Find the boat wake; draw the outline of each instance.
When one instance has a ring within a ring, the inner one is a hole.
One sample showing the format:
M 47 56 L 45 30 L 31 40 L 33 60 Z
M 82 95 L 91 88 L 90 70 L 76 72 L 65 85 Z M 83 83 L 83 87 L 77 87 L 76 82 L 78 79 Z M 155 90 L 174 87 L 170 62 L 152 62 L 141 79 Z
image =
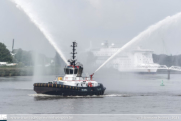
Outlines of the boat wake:
M 55 95 L 40 94 L 29 94 L 29 96 L 36 97 L 41 97 L 39 98 L 43 97 L 41 98 L 52 97 L 58 97 L 56 98 L 60 97 L 61 98 L 62 97 L 63 98 L 67 97 L 65 98 L 95 98 L 98 97 L 96 98 L 105 97 L 130 97 L 130 95 L 126 94 L 109 94 L 101 95 L 97 96 L 99 95 L 95 95 L 89 96 L 91 95 L 83 96 L 69 96 Z
M 130 95 L 128 94 L 106 94 L 102 96 L 106 97 L 130 97 Z
M 65 98 L 94 98 L 99 97 L 97 98 L 104 97 L 104 95 L 98 95 L 100 96 L 95 95 L 89 96 L 91 95 L 83 96 L 66 96 L 58 95 L 54 95 L 40 94 L 29 94 L 29 96 L 36 97 L 41 97 L 39 98 L 43 97 L 42 98 L 46 97 L 44 98 L 49 97 L 55 97 L 60 98 L 58 97 L 62 98 L 60 97 Z
M 38 97 L 62 97 L 58 95 L 53 95 L 41 94 L 30 94 L 27 96 Z

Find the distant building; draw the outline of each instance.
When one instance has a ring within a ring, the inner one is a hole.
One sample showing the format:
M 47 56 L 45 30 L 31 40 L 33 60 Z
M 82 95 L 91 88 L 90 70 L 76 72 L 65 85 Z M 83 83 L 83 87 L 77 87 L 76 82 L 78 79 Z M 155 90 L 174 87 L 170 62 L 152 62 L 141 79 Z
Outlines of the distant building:
M 4 62 L 0 62 L 0 66 L 16 66 L 18 64 L 16 63 L 10 63 Z
M 0 66 L 6 66 L 7 62 L 0 62 Z
M 6 64 L 6 66 L 16 66 L 18 64 L 16 63 L 10 63 Z

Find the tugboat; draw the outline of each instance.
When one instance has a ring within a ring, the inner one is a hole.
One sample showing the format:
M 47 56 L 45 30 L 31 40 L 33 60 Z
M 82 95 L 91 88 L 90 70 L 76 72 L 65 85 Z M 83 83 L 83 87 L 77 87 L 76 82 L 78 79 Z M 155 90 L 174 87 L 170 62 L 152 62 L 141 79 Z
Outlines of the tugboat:
M 106 88 L 102 85 L 104 84 L 99 83 L 92 79 L 94 74 L 90 75 L 90 77 L 82 77 L 83 69 L 83 65 L 79 62 L 76 63 L 75 54 L 77 54 L 75 47 L 77 47 L 77 43 L 75 42 L 72 43 L 74 44 L 70 46 L 73 48 L 72 57 L 73 58 L 68 60 L 68 62 L 71 64 L 64 68 L 65 76 L 63 77 L 57 77 L 54 81 L 46 83 L 35 83 L 33 84 L 34 88 L 34 91 L 39 94 L 59 95 L 64 96 L 86 96 L 91 95 L 89 96 L 96 95 L 103 95 Z

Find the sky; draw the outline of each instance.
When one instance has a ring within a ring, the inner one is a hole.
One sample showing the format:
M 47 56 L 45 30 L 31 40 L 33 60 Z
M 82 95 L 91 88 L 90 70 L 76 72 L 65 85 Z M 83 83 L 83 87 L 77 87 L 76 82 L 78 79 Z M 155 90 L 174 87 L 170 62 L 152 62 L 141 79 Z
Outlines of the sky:
M 118 47 L 122 47 L 122 46 L 140 33 L 147 29 L 150 26 L 164 19 L 168 16 L 171 16 L 177 13 L 181 12 L 181 0 L 151 0 L 147 1 L 143 0 L 92 0 L 27 0 L 15 0 L 20 2 L 24 6 L 34 15 L 38 18 L 38 22 L 50 33 L 53 39 L 57 45 L 66 57 L 66 58 L 70 58 L 70 45 L 72 41 L 76 40 L 78 43 L 78 52 L 83 51 L 90 48 L 90 41 L 92 44 L 92 48 L 96 48 L 100 47 L 102 42 L 106 40 L 110 43 L 114 43 Z M 7 48 L 11 50 L 12 43 L 12 39 L 15 39 L 15 49 L 21 48 L 25 50 L 31 50 L 39 52 L 44 54 L 49 57 L 55 57 L 55 50 L 44 35 L 22 10 L 14 3 L 10 0 L 1 0 L 0 3 L 0 42 L 6 43 Z M 179 34 L 181 29 L 181 22 L 178 21 L 178 26 L 170 26 L 164 31 L 159 30 L 160 34 L 164 32 L 164 37 L 157 34 L 152 36 L 157 36 L 148 41 L 148 46 L 145 46 L 145 48 L 154 50 L 156 54 L 157 53 L 176 54 L 181 54 L 180 46 L 181 44 L 181 35 Z M 143 41 L 147 42 L 147 40 Z

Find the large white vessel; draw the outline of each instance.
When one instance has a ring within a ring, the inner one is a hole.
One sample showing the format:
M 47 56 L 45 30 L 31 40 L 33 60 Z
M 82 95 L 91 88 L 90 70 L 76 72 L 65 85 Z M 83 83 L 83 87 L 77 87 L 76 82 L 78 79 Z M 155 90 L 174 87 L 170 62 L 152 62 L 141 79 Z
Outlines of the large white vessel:
M 153 72 L 151 73 L 157 72 L 157 69 L 160 65 L 153 62 L 153 60 L 152 56 L 153 52 L 152 50 L 144 49 L 137 47 L 137 49 L 130 51 L 129 51 L 122 53 L 119 54 L 106 65 L 106 68 L 108 68 L 112 67 L 119 70 L 119 71 L 124 72 L 141 72 L 145 73 Z M 93 49 L 91 50 L 94 55 L 96 58 L 95 65 L 100 65 L 104 62 L 112 55 L 116 52 L 117 52 L 119 48 L 117 46 L 116 48 L 114 44 L 109 45 L 108 42 L 105 42 L 100 45 L 103 46 L 99 49 Z

